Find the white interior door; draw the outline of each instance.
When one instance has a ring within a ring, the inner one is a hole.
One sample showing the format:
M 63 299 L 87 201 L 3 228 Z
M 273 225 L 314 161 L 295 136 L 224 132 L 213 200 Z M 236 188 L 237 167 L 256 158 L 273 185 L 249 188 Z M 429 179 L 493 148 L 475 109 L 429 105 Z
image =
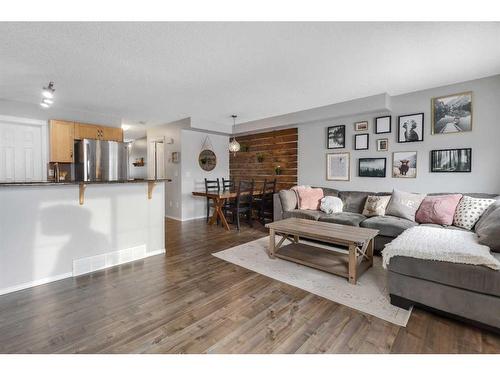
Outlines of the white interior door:
M 45 176 L 46 148 L 44 144 L 46 137 L 47 126 L 43 126 L 21 123 L 17 123 L 14 121 L 7 121 L 0 119 L 0 182 L 19 182 L 40 181 L 45 180 Z

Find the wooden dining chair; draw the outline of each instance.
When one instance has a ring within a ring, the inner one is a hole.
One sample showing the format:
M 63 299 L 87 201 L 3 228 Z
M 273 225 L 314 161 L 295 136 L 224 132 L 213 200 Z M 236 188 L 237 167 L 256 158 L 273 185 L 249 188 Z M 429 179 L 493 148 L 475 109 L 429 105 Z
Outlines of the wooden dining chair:
M 220 187 L 219 178 L 215 180 L 209 180 L 205 177 L 205 191 L 207 194 L 211 192 L 216 192 L 220 191 Z M 206 221 L 208 222 L 210 218 L 210 208 L 214 205 L 209 197 L 207 197 L 206 208 Z
M 259 221 L 264 225 L 267 219 L 271 221 L 273 220 L 273 197 L 276 191 L 276 179 L 269 181 L 265 178 L 261 194 L 255 202 L 255 207 L 257 211 L 258 215 L 257 216 Z
M 243 213 L 246 216 L 248 224 L 252 227 L 252 215 L 253 203 L 254 181 L 239 181 L 234 201 L 230 202 L 224 209 L 225 214 L 227 213 L 231 214 L 233 224 L 236 223 L 237 229 L 239 232 L 240 228 L 240 217 Z

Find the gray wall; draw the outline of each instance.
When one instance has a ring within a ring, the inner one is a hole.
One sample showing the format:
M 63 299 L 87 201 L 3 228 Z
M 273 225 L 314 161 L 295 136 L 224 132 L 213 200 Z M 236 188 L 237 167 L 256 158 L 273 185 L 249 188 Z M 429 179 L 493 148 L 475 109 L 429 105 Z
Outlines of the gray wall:
M 129 178 L 136 179 L 147 178 L 147 141 L 146 137 L 144 137 L 133 141 L 129 149 Z M 137 159 L 144 158 L 145 162 L 145 166 L 134 166 L 133 164 L 136 160 Z
M 390 191 L 394 188 L 410 191 L 423 192 L 477 192 L 500 193 L 500 168 L 498 162 L 500 155 L 500 74 L 492 77 L 391 97 L 390 104 L 391 111 L 366 114 L 362 106 L 358 107 L 360 115 L 338 118 L 299 125 L 299 142 L 298 175 L 299 183 L 336 188 L 345 190 Z M 473 131 L 457 134 L 431 135 L 431 97 L 458 93 L 473 90 Z M 430 151 L 434 149 L 465 148 L 472 148 L 472 173 L 430 173 Z M 400 115 L 424 112 L 424 142 L 397 143 L 397 117 Z M 326 153 L 337 151 L 349 151 L 351 155 L 351 181 L 326 181 Z M 417 151 L 417 177 L 413 179 L 392 178 L 392 155 L 393 151 Z M 383 178 L 358 177 L 358 161 L 359 157 L 387 157 L 387 176 Z M 346 124 L 346 149 L 328 150 L 326 146 L 326 138 L 327 126 Z M 354 122 L 369 120 L 369 151 L 354 151 L 354 135 L 363 132 L 354 132 Z M 374 135 L 374 117 L 384 114 L 392 114 L 392 133 Z M 380 138 L 389 138 L 389 152 L 376 152 L 376 140 Z

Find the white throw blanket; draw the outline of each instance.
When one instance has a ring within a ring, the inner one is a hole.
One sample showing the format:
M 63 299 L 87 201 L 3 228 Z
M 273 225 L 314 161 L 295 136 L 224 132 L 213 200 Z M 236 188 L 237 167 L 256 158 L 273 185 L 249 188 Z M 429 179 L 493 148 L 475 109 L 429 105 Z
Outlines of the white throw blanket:
M 416 258 L 420 259 L 431 260 L 477 265 L 482 265 L 496 270 L 500 270 L 500 261 L 490 253 L 490 249 L 486 246 L 479 244 L 477 235 L 471 232 L 422 226 L 417 226 L 408 229 L 390 243 L 386 245 L 382 253 L 383 257 L 383 265 L 386 269 L 391 258 L 397 256 L 403 256 Z

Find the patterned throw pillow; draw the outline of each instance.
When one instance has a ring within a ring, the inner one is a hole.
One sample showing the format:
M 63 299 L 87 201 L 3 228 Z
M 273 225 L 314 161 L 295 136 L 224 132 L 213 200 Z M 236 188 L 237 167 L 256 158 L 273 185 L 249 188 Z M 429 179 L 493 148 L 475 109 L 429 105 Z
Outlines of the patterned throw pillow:
M 471 230 L 479 219 L 489 206 L 495 202 L 495 200 L 491 199 L 474 198 L 467 196 L 463 196 L 458 205 L 454 215 L 453 225 L 459 227 Z
M 385 216 L 386 208 L 392 196 L 388 195 L 386 196 L 368 196 L 365 203 L 364 209 L 362 213 L 363 215 L 368 217 L 375 216 Z

